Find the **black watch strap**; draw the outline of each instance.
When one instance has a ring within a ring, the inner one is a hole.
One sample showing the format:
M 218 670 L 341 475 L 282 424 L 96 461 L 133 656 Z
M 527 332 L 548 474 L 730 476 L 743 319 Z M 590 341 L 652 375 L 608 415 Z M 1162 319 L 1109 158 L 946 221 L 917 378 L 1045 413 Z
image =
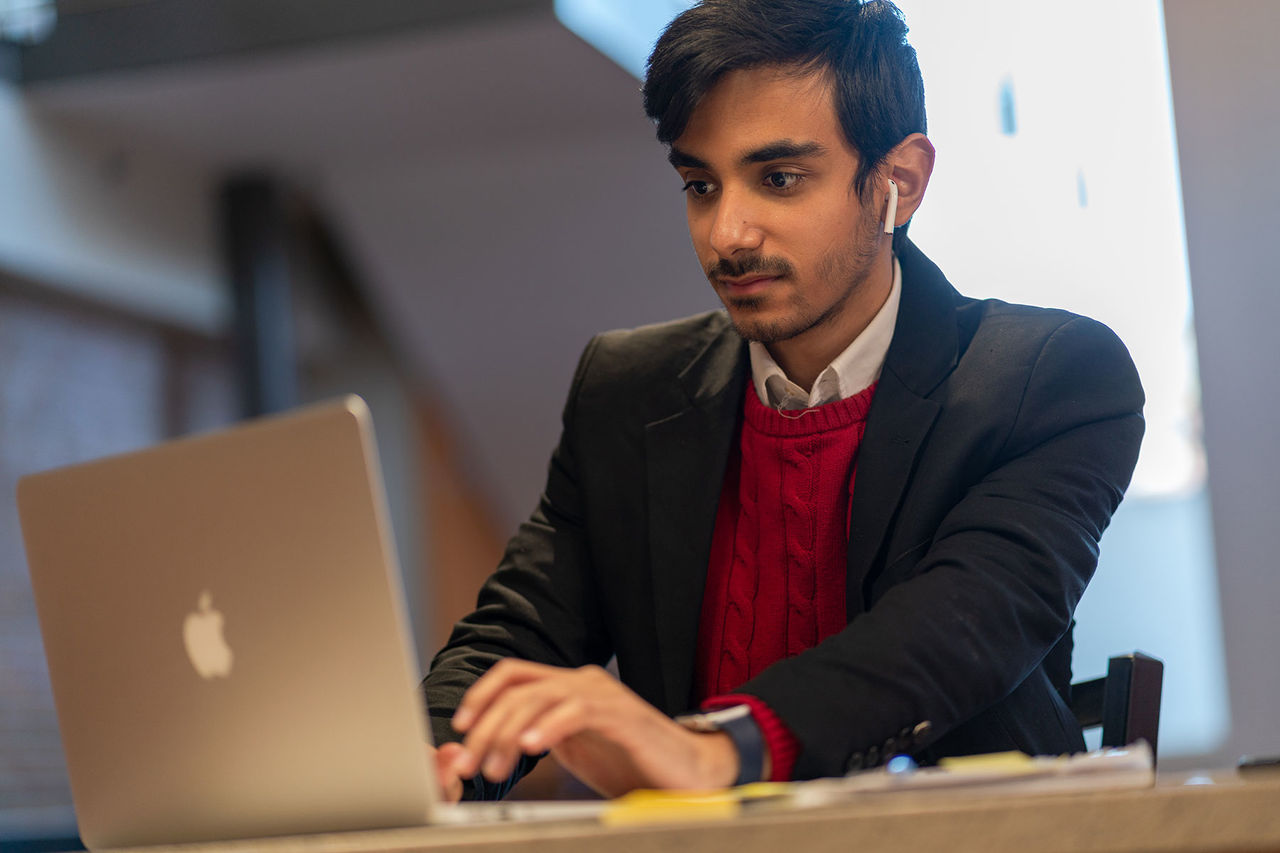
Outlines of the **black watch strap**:
M 676 722 L 694 731 L 705 732 L 721 731 L 728 735 L 736 748 L 739 758 L 739 771 L 734 786 L 762 781 L 764 771 L 765 747 L 761 730 L 748 705 L 741 704 L 709 712 L 684 715 L 675 718 Z

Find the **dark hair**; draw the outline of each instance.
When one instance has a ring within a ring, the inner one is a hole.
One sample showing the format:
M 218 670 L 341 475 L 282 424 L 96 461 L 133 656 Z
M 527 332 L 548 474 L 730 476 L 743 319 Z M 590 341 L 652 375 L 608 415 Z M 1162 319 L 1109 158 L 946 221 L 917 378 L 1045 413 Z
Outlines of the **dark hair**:
M 868 179 L 892 148 L 911 133 L 926 131 L 923 84 L 914 48 L 906 40 L 907 28 L 900 11 L 889 0 L 703 0 L 674 19 L 658 40 L 648 62 L 643 90 L 645 113 L 656 123 L 658 140 L 669 146 L 680 136 L 697 104 L 726 72 L 770 65 L 793 66 L 799 71 L 829 71 L 834 81 L 835 108 L 846 139 L 860 156 L 854 189 L 863 196 Z

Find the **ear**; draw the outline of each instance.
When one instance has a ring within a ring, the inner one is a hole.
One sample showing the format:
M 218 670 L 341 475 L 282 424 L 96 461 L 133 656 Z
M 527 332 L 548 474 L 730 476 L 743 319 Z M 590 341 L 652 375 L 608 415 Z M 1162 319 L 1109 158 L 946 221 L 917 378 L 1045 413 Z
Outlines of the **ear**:
M 928 138 L 918 132 L 905 138 L 887 155 L 880 179 L 881 191 L 879 195 L 883 214 L 888 191 L 887 182 L 891 179 L 898 185 L 898 201 L 894 227 L 900 226 L 909 221 L 922 201 L 934 166 L 935 150 Z

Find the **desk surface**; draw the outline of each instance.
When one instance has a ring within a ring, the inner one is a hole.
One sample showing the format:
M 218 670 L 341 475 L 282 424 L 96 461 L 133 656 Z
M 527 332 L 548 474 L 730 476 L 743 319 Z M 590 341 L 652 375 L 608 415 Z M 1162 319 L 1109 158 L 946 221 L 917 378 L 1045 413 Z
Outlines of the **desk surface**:
M 1152 789 L 1046 795 L 987 795 L 942 791 L 876 794 L 839 807 L 750 815 L 727 821 L 607 828 L 592 822 L 532 823 L 461 827 L 435 827 L 284 838 L 223 844 L 147 849 L 151 853 L 163 850 L 286 853 L 408 853 L 412 851 L 464 850 L 473 853 L 560 853 L 606 850 L 610 853 L 697 853 L 728 850 L 734 853 L 785 853 L 798 847 L 807 853 L 859 851 L 1022 851 L 1087 853 L 1091 851 L 1280 851 L 1280 771 L 1245 781 L 1230 772 L 1202 778 L 1183 774 L 1161 778 Z

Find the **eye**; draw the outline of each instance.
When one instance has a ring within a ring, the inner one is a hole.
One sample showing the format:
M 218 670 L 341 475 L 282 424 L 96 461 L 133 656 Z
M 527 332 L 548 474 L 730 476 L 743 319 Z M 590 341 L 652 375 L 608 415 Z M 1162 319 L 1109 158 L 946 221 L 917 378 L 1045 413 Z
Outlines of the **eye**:
M 711 182 L 703 180 L 689 180 L 682 186 L 682 192 L 700 197 L 706 196 L 712 191 L 714 186 Z
M 791 172 L 776 171 L 770 173 L 765 176 L 765 181 L 766 185 L 775 190 L 793 190 L 802 178 L 799 174 Z

